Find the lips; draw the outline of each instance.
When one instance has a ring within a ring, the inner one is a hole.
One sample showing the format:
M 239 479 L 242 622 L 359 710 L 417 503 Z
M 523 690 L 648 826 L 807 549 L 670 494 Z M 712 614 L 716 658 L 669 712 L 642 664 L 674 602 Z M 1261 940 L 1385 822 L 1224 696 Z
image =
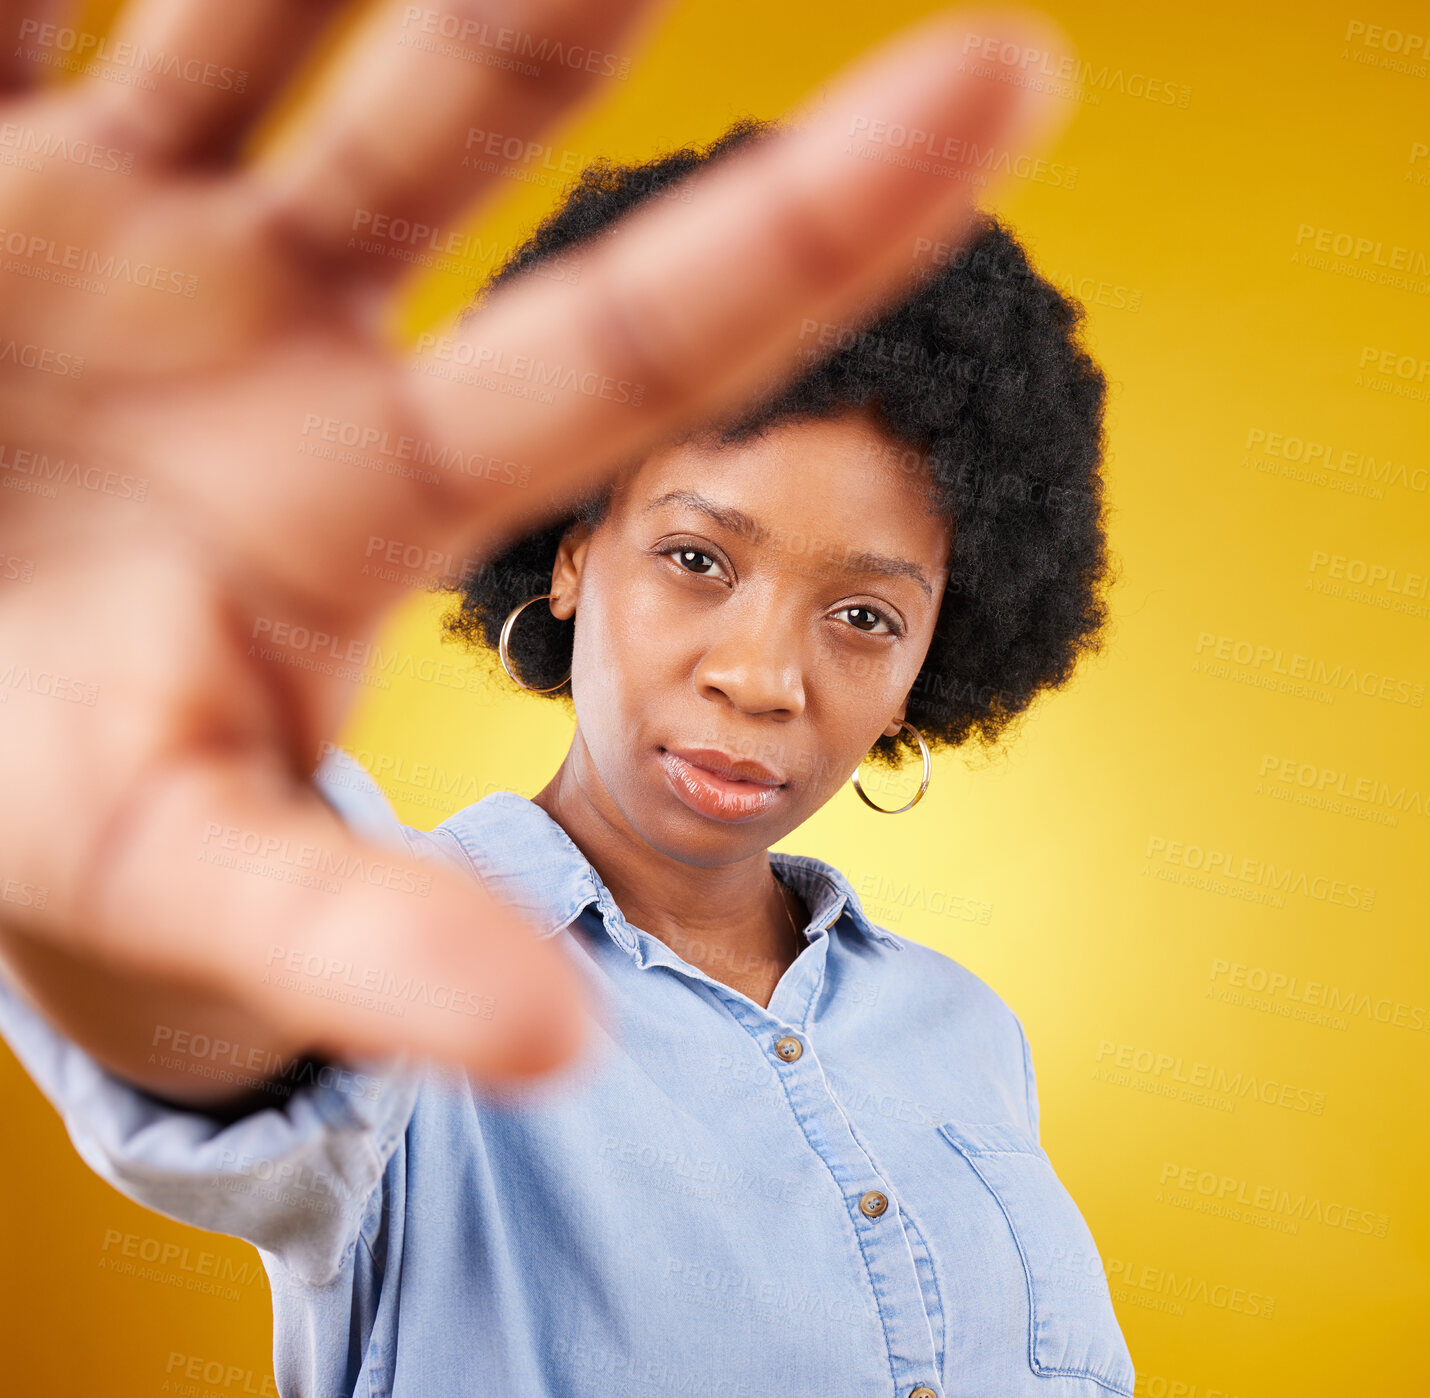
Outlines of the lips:
M 657 756 L 669 784 L 676 796 L 690 809 L 708 817 L 726 822 L 738 822 L 758 817 L 782 797 L 786 786 L 759 764 L 742 762 L 708 750 L 696 749 L 679 752 L 661 748 Z M 727 776 L 690 760 L 685 751 L 700 755 L 703 761 L 715 762 L 724 767 L 756 771 L 763 775 L 759 781 Z
M 732 757 L 713 749 L 681 749 L 667 748 L 662 750 L 672 754 L 692 766 L 728 780 L 745 782 L 764 787 L 778 787 L 786 784 L 781 776 L 757 761 Z

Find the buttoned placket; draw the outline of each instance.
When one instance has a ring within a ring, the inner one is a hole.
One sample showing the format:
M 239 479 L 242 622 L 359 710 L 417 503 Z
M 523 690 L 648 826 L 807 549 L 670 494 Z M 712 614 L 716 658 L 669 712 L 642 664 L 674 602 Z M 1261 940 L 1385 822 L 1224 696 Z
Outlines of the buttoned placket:
M 885 1338 L 891 1379 L 890 1398 L 943 1398 L 930 1318 L 927 1314 L 914 1251 L 903 1224 L 896 1197 L 858 1141 L 846 1114 L 828 1084 L 809 1028 L 823 983 L 830 942 L 829 931 L 843 913 L 843 898 L 819 926 L 808 929 L 809 942 L 778 982 L 767 1008 L 680 958 L 665 942 L 628 924 L 603 888 L 596 899 L 612 935 L 642 970 L 664 967 L 710 988 L 772 1064 L 807 1143 L 829 1170 L 840 1191 L 862 1258 Z

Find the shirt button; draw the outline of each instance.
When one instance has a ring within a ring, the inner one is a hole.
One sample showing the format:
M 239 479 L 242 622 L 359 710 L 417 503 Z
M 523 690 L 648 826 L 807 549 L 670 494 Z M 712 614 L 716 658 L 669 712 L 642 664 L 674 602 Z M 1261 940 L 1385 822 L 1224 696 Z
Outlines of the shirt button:
M 862 1196 L 859 1202 L 860 1211 L 870 1218 L 878 1218 L 886 1211 L 888 1204 L 887 1196 L 877 1191 L 869 1191 Z
M 775 1046 L 776 1052 L 781 1059 L 787 1062 L 793 1062 L 801 1057 L 803 1050 L 801 1042 L 793 1036 L 784 1036 L 778 1040 Z
M 937 1393 L 932 1389 L 922 1385 L 913 1389 L 907 1398 L 937 1398 Z

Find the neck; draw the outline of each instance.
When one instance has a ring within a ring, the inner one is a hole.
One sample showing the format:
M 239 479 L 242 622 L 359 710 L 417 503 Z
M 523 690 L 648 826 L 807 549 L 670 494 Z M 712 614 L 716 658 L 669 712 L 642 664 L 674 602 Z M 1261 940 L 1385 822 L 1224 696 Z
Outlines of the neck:
M 630 826 L 597 774 L 578 732 L 570 751 L 552 780 L 532 800 L 558 823 L 593 866 L 628 922 L 662 941 L 685 960 L 763 1004 L 802 945 L 809 914 L 799 896 L 773 876 L 766 847 L 730 862 L 694 864 L 657 848 Z M 791 917 L 800 934 L 797 945 Z

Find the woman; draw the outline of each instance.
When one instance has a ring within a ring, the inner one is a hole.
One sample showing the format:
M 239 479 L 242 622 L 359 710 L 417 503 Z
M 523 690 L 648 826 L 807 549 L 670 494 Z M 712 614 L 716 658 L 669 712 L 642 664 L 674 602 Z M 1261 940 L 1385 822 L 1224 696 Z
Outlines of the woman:
M 400 826 L 369 776 L 342 753 L 325 762 L 318 782 L 350 825 L 471 872 L 561 946 L 604 1008 L 593 1051 L 561 1081 L 496 1095 L 452 1071 L 398 1061 L 316 1064 L 282 1105 L 207 1112 L 164 1102 L 109 1075 L 0 984 L 0 1029 L 65 1118 L 85 1161 L 139 1203 L 258 1246 L 273 1285 L 276 1374 L 283 1394 L 629 1394 L 1131 1395 L 1135 1378 L 1091 1235 L 1038 1143 L 1038 1100 L 1027 1040 L 1016 1017 L 988 986 L 953 960 L 873 924 L 845 876 L 821 859 L 769 851 L 829 799 L 853 799 L 915 819 L 935 749 L 993 739 L 1100 640 L 1108 569 L 1101 518 L 1103 377 L 1074 340 L 1080 311 L 1034 272 L 1007 229 L 987 218 L 972 242 L 901 305 L 861 332 L 811 323 L 806 370 L 739 417 L 667 443 L 556 525 L 518 541 L 463 583 L 450 631 L 497 656 L 514 684 L 573 702 L 577 728 L 563 765 L 535 798 L 492 794 L 426 832 Z M 493 281 L 573 250 L 688 173 L 768 130 L 743 121 L 707 150 L 588 172 Z M 457 1013 L 484 1013 L 480 987 L 370 986 L 359 968 L 290 966 L 276 947 L 271 974 L 388 997 L 442 997 Z M 856 771 L 869 750 L 886 772 L 916 751 L 923 761 L 917 794 L 901 804 L 871 800 Z

